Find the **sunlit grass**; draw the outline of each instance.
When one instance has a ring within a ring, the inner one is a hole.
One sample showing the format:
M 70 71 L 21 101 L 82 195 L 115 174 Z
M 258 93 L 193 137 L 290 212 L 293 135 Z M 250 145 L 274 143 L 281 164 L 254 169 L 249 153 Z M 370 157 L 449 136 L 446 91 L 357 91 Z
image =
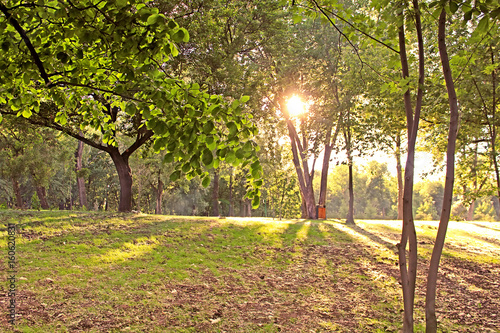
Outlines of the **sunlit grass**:
M 118 331 L 184 332 L 211 331 L 258 332 L 333 330 L 345 332 L 397 332 L 400 327 L 401 293 L 397 278 L 395 245 L 399 238 L 400 221 L 356 221 L 356 226 L 347 226 L 342 221 L 276 220 L 265 218 L 219 218 L 159 216 L 86 212 L 19 212 L 0 212 L 0 222 L 23 222 L 18 236 L 20 269 L 18 276 L 24 278 L 17 284 L 25 297 L 21 303 L 27 305 L 17 327 L 22 331 L 42 332 L 83 330 L 84 318 L 92 318 L 91 330 Z M 480 231 L 491 226 L 472 223 L 452 224 L 444 256 L 492 264 L 498 252 L 498 224 L 493 224 L 487 234 Z M 418 222 L 420 256 L 428 259 L 432 246 L 430 241 L 436 232 L 436 222 Z M 486 292 L 483 287 L 462 282 L 470 292 Z M 223 311 L 222 319 L 216 323 L 211 322 L 216 311 Z M 447 320 L 446 325 L 462 332 L 461 326 Z M 5 242 L 6 231 L 0 229 L 0 240 Z M 28 312 L 29 308 L 41 308 L 45 312 Z M 417 312 L 417 322 L 422 320 L 424 314 Z

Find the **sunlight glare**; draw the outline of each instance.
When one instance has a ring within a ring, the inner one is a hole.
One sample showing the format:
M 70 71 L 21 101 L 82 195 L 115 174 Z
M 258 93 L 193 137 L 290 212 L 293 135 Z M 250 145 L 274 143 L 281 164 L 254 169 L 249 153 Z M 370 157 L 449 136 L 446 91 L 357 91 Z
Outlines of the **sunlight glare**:
M 290 97 L 287 103 L 287 107 L 290 117 L 296 117 L 306 112 L 306 104 L 302 101 L 300 97 L 296 95 L 292 95 L 294 96 Z

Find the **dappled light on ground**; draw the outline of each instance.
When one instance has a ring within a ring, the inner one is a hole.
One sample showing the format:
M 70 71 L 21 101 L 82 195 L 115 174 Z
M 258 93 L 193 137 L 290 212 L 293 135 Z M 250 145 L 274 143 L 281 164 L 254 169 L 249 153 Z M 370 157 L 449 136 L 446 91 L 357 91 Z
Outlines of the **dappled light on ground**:
M 399 332 L 401 319 L 401 296 L 397 258 L 394 252 L 398 237 L 399 221 L 358 221 L 354 227 L 335 221 L 286 220 L 282 221 L 264 218 L 191 218 L 137 214 L 80 213 L 70 217 L 48 212 L 30 212 L 18 236 L 23 254 L 20 258 L 19 283 L 19 329 L 41 331 L 92 331 L 211 332 L 221 331 L 234 332 Z M 468 228 L 457 228 L 463 224 L 453 224 L 448 241 L 460 256 L 452 252 L 443 258 L 438 289 L 438 316 L 444 331 L 467 332 L 473 331 L 494 332 L 500 328 L 500 318 L 493 316 L 500 305 L 499 285 L 500 267 L 493 258 L 498 252 L 499 235 L 493 233 L 481 234 L 481 230 L 490 225 L 466 224 Z M 423 299 L 422 283 L 432 238 L 435 233 L 435 222 L 418 222 L 421 261 L 416 305 L 421 306 Z M 423 326 L 423 314 L 416 312 L 417 331 Z M 490 257 L 481 251 L 484 244 L 489 244 Z M 468 249 L 460 250 L 456 247 L 467 241 Z M 1 296 L 0 307 L 5 307 L 6 298 Z M 13 216 L 4 216 L 5 222 Z

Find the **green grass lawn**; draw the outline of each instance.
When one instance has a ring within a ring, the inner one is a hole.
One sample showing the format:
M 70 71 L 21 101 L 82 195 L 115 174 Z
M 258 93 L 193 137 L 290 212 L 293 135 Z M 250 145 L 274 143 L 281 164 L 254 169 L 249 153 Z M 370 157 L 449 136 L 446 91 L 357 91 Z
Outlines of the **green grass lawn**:
M 17 326 L 11 327 L 7 322 L 7 280 L 0 285 L 0 327 L 2 332 L 296 332 L 398 332 L 401 326 L 401 294 L 395 246 L 399 239 L 400 221 L 357 221 L 354 227 L 339 221 L 278 220 L 259 218 L 206 218 L 87 212 L 72 212 L 0 211 L 0 268 L 3 272 L 7 265 L 6 226 L 8 222 L 18 224 L 17 245 Z M 439 330 L 443 332 L 500 332 L 500 223 L 470 222 L 452 222 L 450 228 L 441 266 L 437 303 Z M 438 222 L 419 222 L 417 226 L 420 260 L 416 306 L 416 331 L 422 333 L 425 272 Z

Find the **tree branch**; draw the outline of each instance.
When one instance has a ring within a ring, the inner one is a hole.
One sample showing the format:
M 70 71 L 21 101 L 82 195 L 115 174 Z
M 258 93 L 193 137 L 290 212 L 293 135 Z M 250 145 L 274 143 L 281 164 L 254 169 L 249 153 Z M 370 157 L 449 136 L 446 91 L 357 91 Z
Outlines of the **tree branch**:
M 18 21 L 14 18 L 7 7 L 2 3 L 0 3 L 0 11 L 3 12 L 7 19 L 19 34 L 23 40 L 31 54 L 32 58 L 39 70 L 40 74 L 46 85 L 50 85 L 50 80 L 46 72 L 43 64 L 30 39 L 27 35 L 26 31 L 22 28 Z

